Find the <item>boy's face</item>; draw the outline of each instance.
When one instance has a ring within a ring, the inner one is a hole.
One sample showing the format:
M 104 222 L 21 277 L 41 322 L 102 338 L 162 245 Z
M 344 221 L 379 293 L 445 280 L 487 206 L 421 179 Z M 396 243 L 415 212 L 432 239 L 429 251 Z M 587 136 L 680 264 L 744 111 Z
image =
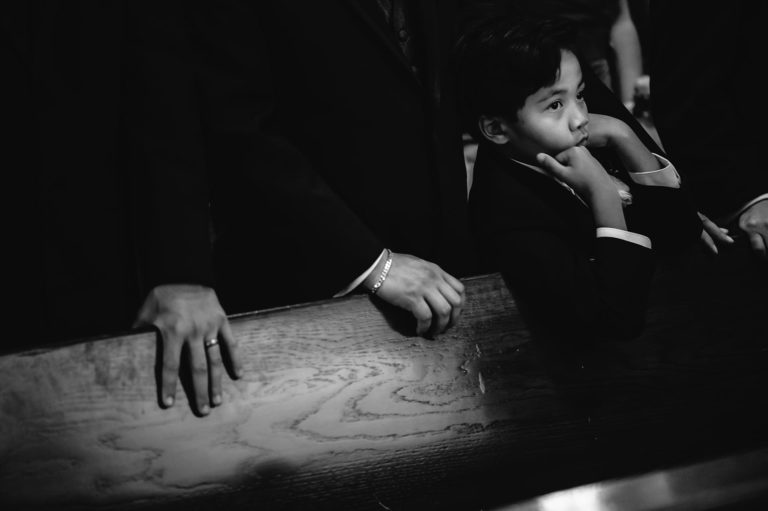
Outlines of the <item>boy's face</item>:
M 542 152 L 553 156 L 576 145 L 585 145 L 588 137 L 587 125 L 588 121 L 587 108 L 583 95 L 584 83 L 580 66 L 577 59 L 571 52 L 563 51 L 557 80 L 554 84 L 540 89 L 527 98 L 522 108 L 518 112 L 516 123 L 501 122 L 511 148 L 518 156 L 535 161 L 535 155 Z

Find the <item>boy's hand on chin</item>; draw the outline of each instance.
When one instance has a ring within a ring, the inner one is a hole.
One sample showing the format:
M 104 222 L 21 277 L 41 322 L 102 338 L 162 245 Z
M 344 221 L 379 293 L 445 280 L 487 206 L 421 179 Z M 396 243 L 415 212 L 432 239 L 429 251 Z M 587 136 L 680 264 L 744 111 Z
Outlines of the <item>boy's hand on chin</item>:
M 614 145 L 617 139 L 626 136 L 631 130 L 627 124 L 616 118 L 600 114 L 588 113 L 589 120 L 588 125 L 589 136 L 587 146 L 598 148 Z
M 538 163 L 547 171 L 559 180 L 567 184 L 582 197 L 587 198 L 601 191 L 610 190 L 616 195 L 615 187 L 609 175 L 602 166 L 590 153 L 585 147 L 575 146 L 564 151 L 553 157 L 544 153 L 538 153 L 537 158 Z

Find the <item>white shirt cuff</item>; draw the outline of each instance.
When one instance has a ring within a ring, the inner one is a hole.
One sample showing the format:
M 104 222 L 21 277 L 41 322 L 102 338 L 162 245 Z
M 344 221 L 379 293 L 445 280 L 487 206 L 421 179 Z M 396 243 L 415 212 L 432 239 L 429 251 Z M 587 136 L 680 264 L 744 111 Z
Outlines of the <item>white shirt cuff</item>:
M 660 186 L 674 188 L 680 188 L 680 184 L 681 180 L 679 174 L 669 160 L 655 153 L 653 153 L 662 168 L 653 171 L 635 172 L 630 172 L 629 175 L 635 183 L 648 186 Z
M 362 283 L 365 279 L 376 267 L 379 263 L 382 257 L 386 255 L 387 252 L 385 248 L 378 257 L 370 267 L 363 273 L 359 276 L 352 282 L 340 291 L 333 295 L 334 298 L 342 297 L 348 294 Z
M 730 222 L 738 218 L 742 213 L 755 204 L 764 200 L 768 200 L 768 193 L 765 193 L 758 196 L 750 201 L 746 203 L 740 208 L 726 217 L 722 222 L 726 223 Z
M 617 238 L 628 242 L 640 245 L 651 250 L 652 247 L 650 238 L 646 236 L 636 233 L 619 229 L 607 227 L 598 227 L 596 233 L 596 238 L 607 237 Z

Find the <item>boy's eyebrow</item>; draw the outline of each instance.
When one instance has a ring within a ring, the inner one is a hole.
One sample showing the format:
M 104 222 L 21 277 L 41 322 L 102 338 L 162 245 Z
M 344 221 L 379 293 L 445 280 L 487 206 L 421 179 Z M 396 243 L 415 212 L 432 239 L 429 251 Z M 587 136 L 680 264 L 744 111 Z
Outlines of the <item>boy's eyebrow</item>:
M 541 99 L 536 102 L 541 103 L 548 101 L 552 97 L 557 95 L 566 93 L 568 91 L 562 87 L 557 89 L 551 89 L 547 90 L 546 96 Z M 582 77 L 577 88 L 580 89 L 585 86 L 585 81 L 583 77 Z

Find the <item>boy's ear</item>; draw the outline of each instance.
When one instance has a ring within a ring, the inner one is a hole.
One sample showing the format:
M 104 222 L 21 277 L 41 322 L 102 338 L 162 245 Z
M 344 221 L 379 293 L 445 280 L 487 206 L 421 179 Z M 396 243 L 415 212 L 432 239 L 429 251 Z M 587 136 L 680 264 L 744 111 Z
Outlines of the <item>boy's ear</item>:
M 479 130 L 484 138 L 496 144 L 503 145 L 510 141 L 506 122 L 503 118 L 496 116 L 484 116 L 484 115 L 479 118 L 478 124 Z

